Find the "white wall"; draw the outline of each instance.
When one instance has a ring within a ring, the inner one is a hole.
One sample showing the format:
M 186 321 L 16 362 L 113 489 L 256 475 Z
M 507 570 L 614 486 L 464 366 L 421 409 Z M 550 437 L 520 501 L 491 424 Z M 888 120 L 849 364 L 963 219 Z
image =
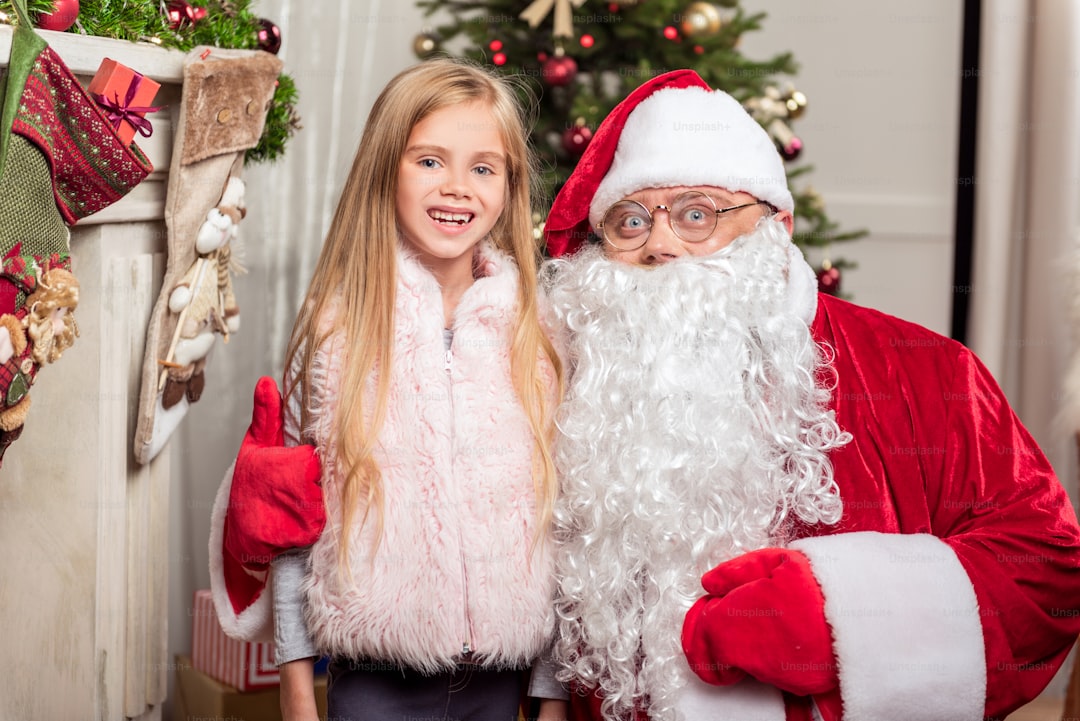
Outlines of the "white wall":
M 953 261 L 953 236 L 963 3 L 932 0 L 909 0 L 903 3 L 868 3 L 855 0 L 816 0 L 810 4 L 785 0 L 743 0 L 744 10 L 768 12 L 761 31 L 743 34 L 740 48 L 747 57 L 762 59 L 789 50 L 801 67 L 793 82 L 810 100 L 805 114 L 792 124 L 805 146 L 798 163 L 815 166 L 807 181 L 823 195 L 830 216 L 845 229 L 866 228 L 872 232 L 862 240 L 833 245 L 833 254 L 858 262 L 859 267 L 844 274 L 842 288 L 854 301 L 924 325 L 947 335 L 950 323 Z

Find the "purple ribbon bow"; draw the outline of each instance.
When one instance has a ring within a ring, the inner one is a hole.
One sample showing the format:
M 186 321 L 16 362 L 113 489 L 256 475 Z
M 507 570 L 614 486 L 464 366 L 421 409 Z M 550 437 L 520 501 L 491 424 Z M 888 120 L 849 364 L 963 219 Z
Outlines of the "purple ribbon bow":
M 102 94 L 94 93 L 90 96 L 104 109 L 106 115 L 115 129 L 119 129 L 122 122 L 128 122 L 144 137 L 149 137 L 153 131 L 151 123 L 142 114 L 159 111 L 165 106 L 149 107 L 134 107 L 130 105 L 144 76 L 136 71 L 134 77 L 129 86 L 124 100 L 120 101 L 118 94 L 114 92 L 112 100 Z

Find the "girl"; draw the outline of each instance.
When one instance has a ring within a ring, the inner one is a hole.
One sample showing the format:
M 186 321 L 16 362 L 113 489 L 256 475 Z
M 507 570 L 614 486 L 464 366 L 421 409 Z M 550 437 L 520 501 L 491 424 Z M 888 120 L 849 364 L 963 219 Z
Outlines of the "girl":
M 546 536 L 556 487 L 548 442 L 562 382 L 562 366 L 538 319 L 536 277 L 538 253 L 532 230 L 529 188 L 531 169 L 524 121 L 513 90 L 505 81 L 460 61 L 429 61 L 402 72 L 387 85 L 372 109 L 287 351 L 285 436 L 287 443 L 312 443 L 322 459 L 327 525 L 311 549 L 280 556 L 273 564 L 275 620 L 284 719 L 315 720 L 311 657 L 324 653 L 332 656 L 327 709 L 331 719 L 397 721 L 409 718 L 507 720 L 517 717 L 520 671 L 545 648 L 553 628 L 553 570 Z

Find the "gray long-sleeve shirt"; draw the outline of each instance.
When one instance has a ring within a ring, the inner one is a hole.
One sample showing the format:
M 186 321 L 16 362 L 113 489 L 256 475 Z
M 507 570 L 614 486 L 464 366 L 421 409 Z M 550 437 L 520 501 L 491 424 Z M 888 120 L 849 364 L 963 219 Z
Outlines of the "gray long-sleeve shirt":
M 272 562 L 271 580 L 273 595 L 275 662 L 279 666 L 287 662 L 319 655 L 307 626 L 304 613 L 305 598 L 301 590 L 302 583 L 308 571 L 309 549 L 295 549 L 277 556 Z M 302 399 L 295 393 L 288 398 L 284 411 L 284 441 L 287 446 L 293 446 L 313 441 L 307 438 L 301 439 L 300 421 Z M 294 378 L 299 372 L 299 363 L 295 361 L 289 375 Z

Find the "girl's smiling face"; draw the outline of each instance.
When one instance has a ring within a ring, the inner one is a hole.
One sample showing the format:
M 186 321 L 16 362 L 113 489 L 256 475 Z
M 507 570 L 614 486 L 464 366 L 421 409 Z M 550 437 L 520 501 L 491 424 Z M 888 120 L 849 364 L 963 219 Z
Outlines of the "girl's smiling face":
M 506 152 L 499 128 L 491 109 L 486 103 L 477 101 L 449 106 L 434 112 L 415 125 L 410 134 L 399 169 L 396 199 L 396 217 L 401 238 L 418 254 L 421 261 L 433 271 L 445 271 L 467 263 L 471 273 L 472 252 L 477 243 L 487 236 L 504 210 L 507 192 Z

